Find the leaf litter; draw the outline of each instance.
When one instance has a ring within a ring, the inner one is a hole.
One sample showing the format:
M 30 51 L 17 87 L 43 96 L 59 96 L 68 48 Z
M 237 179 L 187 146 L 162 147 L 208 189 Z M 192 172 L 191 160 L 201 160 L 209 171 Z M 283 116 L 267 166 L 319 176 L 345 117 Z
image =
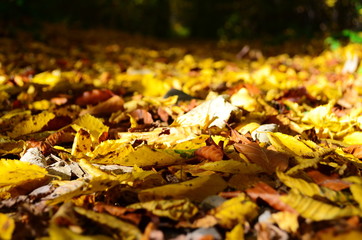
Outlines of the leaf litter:
M 1 39 L 0 68 L 1 93 L 0 98 L 0 170 L 0 230 L 0 239 L 210 239 L 335 239 L 360 238 L 362 225 L 362 179 L 361 175 L 362 91 L 362 45 L 354 44 L 309 55 L 293 55 L 283 54 L 267 57 L 260 53 L 258 58 L 238 57 L 236 53 L 221 47 L 195 44 L 173 46 L 169 43 L 112 32 L 110 40 L 89 30 L 75 34 L 62 29 L 63 37 L 47 44 L 30 39 L 25 40 Z M 49 39 L 55 36 L 48 29 Z

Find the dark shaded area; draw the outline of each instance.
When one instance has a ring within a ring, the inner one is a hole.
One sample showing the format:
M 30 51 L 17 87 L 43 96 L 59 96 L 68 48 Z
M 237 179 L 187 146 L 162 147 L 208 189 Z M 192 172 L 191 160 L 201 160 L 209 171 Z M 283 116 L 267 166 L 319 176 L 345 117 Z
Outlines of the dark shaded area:
M 216 0 L 82 0 L 71 1 L 55 0 L 50 1 L 44 0 L 2 0 L 0 4 L 0 35 L 12 35 L 18 29 L 28 30 L 34 32 L 38 31 L 44 22 L 59 23 L 78 28 L 91 28 L 98 27 L 119 29 L 124 31 L 165 38 L 170 37 L 221 38 L 226 39 L 272 37 L 278 41 L 289 38 L 304 37 L 310 37 L 325 32 L 339 32 L 345 29 L 361 29 L 361 15 L 357 12 L 361 5 L 358 0 L 337 0 L 334 6 L 327 6 L 327 0 L 227 0 L 222 1 Z

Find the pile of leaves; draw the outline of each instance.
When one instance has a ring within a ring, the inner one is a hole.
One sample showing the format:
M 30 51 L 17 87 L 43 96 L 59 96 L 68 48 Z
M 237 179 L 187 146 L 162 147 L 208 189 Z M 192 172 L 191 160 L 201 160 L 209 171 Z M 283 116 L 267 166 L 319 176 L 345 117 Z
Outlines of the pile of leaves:
M 88 32 L 68 32 L 69 35 L 46 35 L 48 43 L 28 40 L 26 35 L 13 39 L 0 39 L 0 126 L 0 239 L 7 239 L 216 239 L 362 239 L 361 227 L 362 205 L 362 65 L 362 45 L 352 44 L 333 50 L 326 50 L 316 56 L 283 54 L 265 58 L 260 51 L 245 46 L 239 53 L 218 50 L 209 45 L 195 44 L 179 46 L 116 33 Z

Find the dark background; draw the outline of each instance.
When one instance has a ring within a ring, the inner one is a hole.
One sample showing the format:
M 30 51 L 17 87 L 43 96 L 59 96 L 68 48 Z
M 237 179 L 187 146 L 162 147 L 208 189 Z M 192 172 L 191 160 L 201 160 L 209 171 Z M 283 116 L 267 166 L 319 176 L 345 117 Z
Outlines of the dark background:
M 333 6 L 328 6 L 329 0 L 198 0 L 77 0 L 70 1 L 59 0 L 0 0 L 0 36 L 13 36 L 19 29 L 34 32 L 40 31 L 43 23 L 62 23 L 69 27 L 82 28 L 94 28 L 98 27 L 116 29 L 128 32 L 164 38 L 192 38 L 215 39 L 249 39 L 265 37 L 271 37 L 278 40 L 303 37 L 313 37 L 327 33 L 338 33 L 345 29 L 361 30 L 361 16 L 358 12 L 362 5 L 360 0 L 337 0 Z

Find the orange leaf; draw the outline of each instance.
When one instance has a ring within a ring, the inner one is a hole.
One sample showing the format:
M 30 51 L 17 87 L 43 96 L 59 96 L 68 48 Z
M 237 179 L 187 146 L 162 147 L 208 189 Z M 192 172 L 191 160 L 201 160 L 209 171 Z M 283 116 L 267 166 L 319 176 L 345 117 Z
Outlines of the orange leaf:
M 201 158 L 202 159 L 206 159 L 212 161 L 219 161 L 223 159 L 223 155 L 224 155 L 223 151 L 220 146 L 214 145 L 209 145 L 211 146 L 206 146 L 202 147 L 195 151 L 195 154 L 196 156 Z
M 329 176 L 325 175 L 320 172 L 316 170 L 312 170 L 307 172 L 308 176 L 312 178 L 314 182 L 318 184 L 319 185 L 329 188 L 336 191 L 340 191 L 349 187 L 351 184 L 347 182 L 340 179 L 338 179 L 338 175 L 333 176 Z
M 346 152 L 352 154 L 356 157 L 358 158 L 362 158 L 362 145 L 358 144 L 354 145 L 352 145 L 348 147 L 343 149 Z
M 274 189 L 267 184 L 263 182 L 259 182 L 252 188 L 247 189 L 246 192 L 254 201 L 258 198 L 262 199 L 275 209 L 281 211 L 286 211 L 294 213 L 296 213 L 296 211 L 288 205 L 281 201 L 279 197 L 280 197 L 280 194 Z
M 139 224 L 141 220 L 142 216 L 142 214 L 134 211 L 138 211 L 131 208 L 110 205 L 99 202 L 97 202 L 93 208 L 94 211 L 99 212 L 101 213 L 106 212 L 112 215 L 131 222 L 135 224 Z

